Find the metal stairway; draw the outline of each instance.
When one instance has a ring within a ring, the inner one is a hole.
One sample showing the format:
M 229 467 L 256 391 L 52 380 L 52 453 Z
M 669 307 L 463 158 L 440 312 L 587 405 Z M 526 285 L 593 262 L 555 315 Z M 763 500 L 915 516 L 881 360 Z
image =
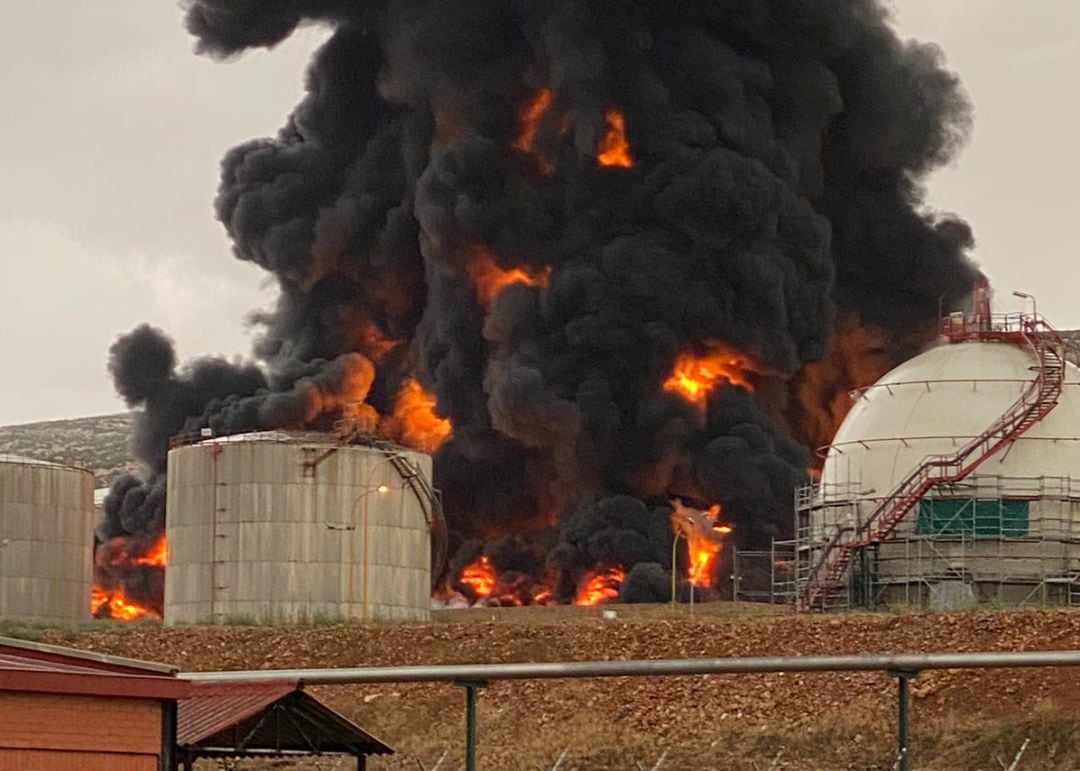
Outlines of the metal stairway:
M 1018 438 L 1047 415 L 1058 404 L 1065 376 L 1065 345 L 1060 335 L 1038 315 L 1019 315 L 1003 317 L 976 317 L 970 326 L 964 321 L 960 327 L 946 327 L 946 334 L 954 341 L 989 339 L 1009 341 L 1029 346 L 1037 357 L 1036 375 L 1020 396 L 1000 418 L 954 453 L 928 456 L 881 501 L 861 524 L 847 523 L 837 525 L 832 537 L 820 547 L 820 557 L 811 569 L 806 584 L 797 594 L 797 607 L 801 610 L 823 610 L 847 603 L 848 582 L 846 577 L 855 553 L 861 548 L 882 542 L 929 491 L 938 484 L 959 482 L 976 470 L 981 463 Z

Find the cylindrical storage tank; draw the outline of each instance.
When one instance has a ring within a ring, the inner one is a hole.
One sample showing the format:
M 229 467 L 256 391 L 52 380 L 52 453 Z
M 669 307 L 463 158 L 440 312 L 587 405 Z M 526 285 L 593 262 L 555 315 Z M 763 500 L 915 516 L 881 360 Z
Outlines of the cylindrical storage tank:
M 89 620 L 93 571 L 94 479 L 89 470 L 9 455 L 0 455 L 0 618 L 47 622 Z
M 165 624 L 250 622 L 297 623 L 325 620 L 427 620 L 430 606 L 431 541 L 423 497 L 409 476 L 431 479 L 431 459 L 427 455 L 387 445 L 340 444 L 324 434 L 264 432 L 209 439 L 169 451 L 167 490 L 167 534 L 170 554 L 165 583 Z

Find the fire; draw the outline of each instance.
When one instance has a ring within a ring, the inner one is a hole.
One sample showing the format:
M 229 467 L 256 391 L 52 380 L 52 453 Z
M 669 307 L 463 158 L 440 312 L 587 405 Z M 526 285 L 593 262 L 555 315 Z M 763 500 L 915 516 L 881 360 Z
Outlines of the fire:
M 580 583 L 574 604 L 581 606 L 592 606 L 616 600 L 619 596 L 621 585 L 625 577 L 625 570 L 619 567 L 602 568 L 586 574 Z
M 466 270 L 480 300 L 486 306 L 490 306 L 497 296 L 508 286 L 515 283 L 522 283 L 532 287 L 547 288 L 550 277 L 550 266 L 539 269 L 525 266 L 506 269 L 499 267 L 491 254 L 486 251 L 478 251 L 467 263 Z
M 469 587 L 477 597 L 482 599 L 490 596 L 495 587 L 496 577 L 494 569 L 485 555 L 481 555 L 478 559 L 464 568 L 459 577 L 459 582 Z
M 434 394 L 428 392 L 418 380 L 410 377 L 404 380 L 398 394 L 394 410 L 394 418 L 399 430 L 402 442 L 408 446 L 430 453 L 434 452 L 452 433 L 451 421 L 440 417 L 435 413 L 436 401 Z
M 126 598 L 120 589 L 108 590 L 95 586 L 92 590 L 90 607 L 93 615 L 99 618 L 103 615 L 116 620 L 130 621 L 140 618 L 149 618 L 156 619 L 161 617 L 154 609 L 139 604 Z
M 688 549 L 688 578 L 692 586 L 704 588 L 712 586 L 715 575 L 716 563 L 726 536 L 732 532 L 732 527 L 717 522 L 722 507 L 715 503 L 706 512 L 683 505 L 680 499 L 673 500 L 672 525 L 677 537 L 685 538 Z
M 634 164 L 630 151 L 630 146 L 625 134 L 625 118 L 621 111 L 613 107 L 609 107 L 606 111 L 605 116 L 607 131 L 600 143 L 597 154 L 597 162 L 603 166 L 612 167 L 631 168 Z
M 692 352 L 683 352 L 676 358 L 671 374 L 663 384 L 665 390 L 678 394 L 691 402 L 703 406 L 708 395 L 722 380 L 752 393 L 754 389 L 748 378 L 748 372 L 756 371 L 753 362 L 748 356 L 731 350 L 718 343 L 709 342 L 703 355 Z
M 128 590 L 130 578 L 139 589 L 139 597 L 144 600 L 153 597 L 155 582 L 160 587 L 169 558 L 169 550 L 166 536 L 163 532 L 151 543 L 124 536 L 115 537 L 98 546 L 95 552 L 95 579 L 90 598 L 90 610 L 95 617 L 128 621 L 140 618 L 161 618 L 161 605 L 146 604 L 133 598 Z
M 553 166 L 549 160 L 537 152 L 535 144 L 540 121 L 550 108 L 554 100 L 554 93 L 549 89 L 544 88 L 536 92 L 532 99 L 525 104 L 518 116 L 518 134 L 511 145 L 516 149 L 535 157 L 542 172 L 545 176 L 552 172 Z
M 169 552 L 166 535 L 162 534 L 147 553 L 134 559 L 131 564 L 144 565 L 165 566 L 168 564 Z

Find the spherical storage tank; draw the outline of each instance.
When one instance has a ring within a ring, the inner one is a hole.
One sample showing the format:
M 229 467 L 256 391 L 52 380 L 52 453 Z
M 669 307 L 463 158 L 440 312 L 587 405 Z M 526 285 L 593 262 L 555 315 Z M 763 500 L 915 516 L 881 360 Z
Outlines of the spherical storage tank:
M 84 469 L 9 455 L 0 455 L 0 617 L 44 622 L 89 620 L 93 569 L 94 481 L 92 473 Z
M 431 579 L 430 497 L 430 456 L 389 445 L 340 444 L 329 435 L 262 432 L 209 439 L 170 450 L 168 458 L 166 518 L 169 556 L 165 585 L 165 623 L 298 622 L 340 619 L 375 620 L 423 620 L 429 618 Z
M 1006 443 L 959 483 L 933 487 L 874 551 L 873 577 L 884 600 L 943 605 L 984 601 L 1027 602 L 1057 598 L 1080 602 L 1080 369 L 1066 363 L 1063 388 L 1056 406 L 1012 443 Z M 898 366 L 869 388 L 861 390 L 826 453 L 819 486 L 809 508 L 809 526 L 815 538 L 826 539 L 838 523 L 862 522 L 927 456 L 953 454 L 1004 415 L 1031 384 L 1039 369 L 1039 360 L 1031 346 L 1006 341 L 974 340 L 939 345 Z

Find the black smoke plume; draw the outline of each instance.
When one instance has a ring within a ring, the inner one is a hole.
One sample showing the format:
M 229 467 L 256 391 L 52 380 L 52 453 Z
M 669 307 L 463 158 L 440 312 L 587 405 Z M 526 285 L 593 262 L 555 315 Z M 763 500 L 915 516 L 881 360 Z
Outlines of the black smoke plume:
M 110 365 L 119 391 L 138 412 L 135 446 L 151 473 L 148 483 L 118 482 L 99 534 L 140 536 L 162 528 L 160 481 L 170 434 L 211 426 L 221 430 L 326 424 L 342 414 L 341 383 L 358 376 L 371 411 L 390 416 L 405 378 L 414 378 L 437 397 L 436 413 L 454 426 L 434 461 L 450 527 L 459 543 L 553 539 L 546 566 L 560 569 L 562 596 L 592 560 L 618 562 L 631 573 L 627 593 L 649 598 L 662 590 L 659 571 L 671 570 L 668 496 L 722 505 L 740 543 L 760 545 L 789 529 L 791 494 L 811 463 L 805 444 L 835 425 L 835 395 L 853 386 L 852 343 L 833 365 L 832 333 L 839 323 L 881 338 L 876 367 L 889 366 L 928 342 L 938 310 L 961 303 L 978 273 L 965 256 L 973 237 L 962 220 L 927 211 L 921 182 L 956 152 L 970 130 L 970 106 L 937 47 L 899 40 L 881 0 L 367 0 L 188 0 L 185 17 L 199 52 L 222 60 L 279 43 L 302 24 L 324 24 L 330 35 L 309 66 L 306 93 L 277 135 L 236 146 L 224 158 L 215 209 L 239 257 L 272 273 L 281 291 L 275 307 L 257 315 L 262 330 L 252 365 L 206 360 L 179 369 L 162 335 L 142 327 L 115 344 Z M 753 358 L 755 394 L 720 381 L 701 406 L 663 388 L 677 356 L 719 343 Z M 484 258 L 495 268 L 545 276 L 485 297 L 474 273 Z M 630 162 L 600 163 L 599 151 L 612 136 L 614 114 L 622 118 Z

